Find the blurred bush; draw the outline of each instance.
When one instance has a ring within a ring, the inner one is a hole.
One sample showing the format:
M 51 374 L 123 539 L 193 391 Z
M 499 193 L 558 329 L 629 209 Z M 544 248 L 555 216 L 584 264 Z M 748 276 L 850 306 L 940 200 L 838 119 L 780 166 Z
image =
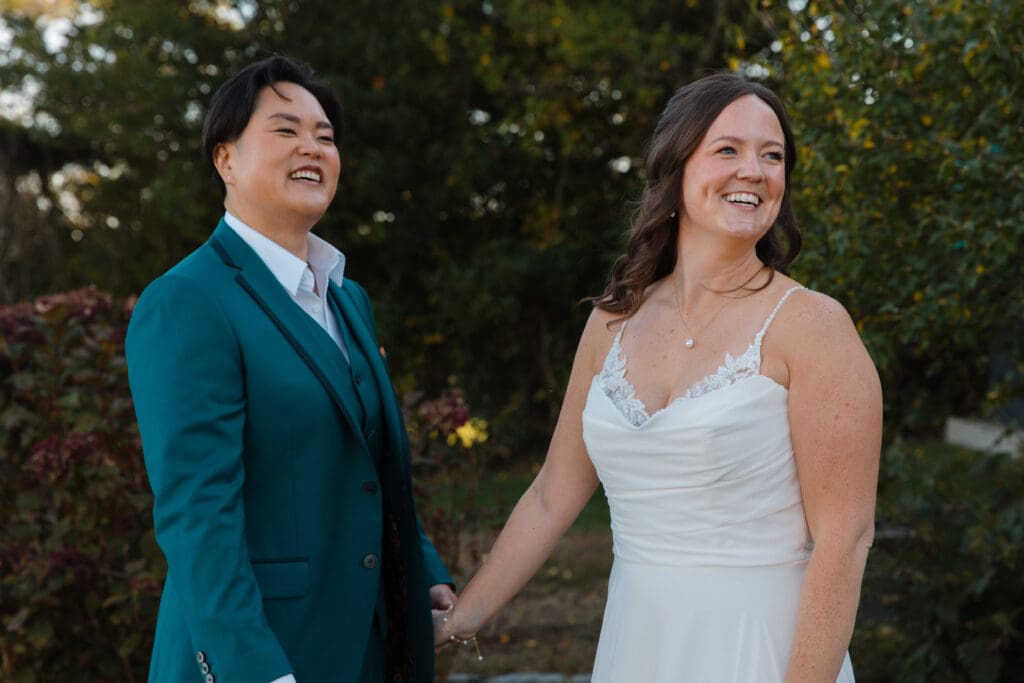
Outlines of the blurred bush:
M 435 398 L 428 398 L 420 391 L 410 391 L 403 395 L 403 407 L 411 446 L 417 499 L 422 522 L 453 577 L 461 577 L 478 565 L 483 551 L 480 534 L 473 537 L 464 532 L 476 527 L 482 512 L 480 496 L 481 484 L 493 455 L 494 449 L 485 420 L 473 416 L 460 387 L 450 387 Z
M 1024 499 L 1024 460 L 1003 455 L 981 454 L 940 445 L 924 446 L 897 441 L 885 452 L 879 492 L 878 531 L 862 593 L 862 606 L 851 649 L 858 681 L 899 681 L 903 683 L 1000 683 L 1020 680 L 1024 664 Z
M 885 391 L 886 427 L 894 434 L 938 434 L 948 415 L 1024 417 L 1024 294 L 1021 249 L 1024 238 L 1024 109 L 1020 86 L 1024 81 L 1024 3 L 1014 0 L 965 3 L 960 0 L 873 0 L 869 2 L 810 2 L 800 11 L 781 13 L 778 43 L 752 60 L 771 74 L 789 105 L 800 142 L 800 164 L 793 178 L 794 201 L 805 232 L 805 249 L 794 265 L 800 279 L 842 301 L 850 311 L 881 374 Z
M 0 308 L 0 520 L 0 648 L 4 681 L 144 681 L 164 564 L 152 534 L 151 503 L 127 381 L 122 341 L 132 301 L 119 302 L 94 289 L 85 289 Z

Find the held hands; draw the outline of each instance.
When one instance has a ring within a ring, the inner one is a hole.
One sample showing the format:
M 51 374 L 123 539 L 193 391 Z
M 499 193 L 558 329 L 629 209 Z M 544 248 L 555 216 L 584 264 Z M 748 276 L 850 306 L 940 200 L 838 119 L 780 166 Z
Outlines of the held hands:
M 482 661 L 483 657 L 480 653 L 475 633 L 467 636 L 456 618 L 455 609 L 457 598 L 448 586 L 443 584 L 431 588 L 432 612 L 435 646 L 435 654 L 447 645 L 453 643 L 464 645 L 472 644 L 476 651 L 477 659 Z
M 443 611 L 455 606 L 457 599 L 456 595 L 448 584 L 437 584 L 429 589 L 432 611 Z

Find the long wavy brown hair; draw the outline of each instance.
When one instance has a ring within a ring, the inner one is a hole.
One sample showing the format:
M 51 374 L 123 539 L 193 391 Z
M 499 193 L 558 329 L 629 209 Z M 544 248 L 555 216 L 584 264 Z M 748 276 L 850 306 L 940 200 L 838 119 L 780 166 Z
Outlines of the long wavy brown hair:
M 796 160 L 796 150 L 790 123 L 781 100 L 768 88 L 730 73 L 720 73 L 705 77 L 679 89 L 666 104 L 647 148 L 644 169 L 645 180 L 641 198 L 633 215 L 624 253 L 613 264 L 610 281 L 602 295 L 591 299 L 595 307 L 630 318 L 639 309 L 646 287 L 672 272 L 676 264 L 678 227 L 675 215 L 682 205 L 682 180 L 686 163 L 720 113 L 735 100 L 746 95 L 754 95 L 770 106 L 777 116 L 785 137 L 785 190 L 777 219 L 771 228 L 756 244 L 756 255 L 773 272 L 786 273 L 789 265 L 800 251 L 802 240 L 791 201 L 790 180 Z

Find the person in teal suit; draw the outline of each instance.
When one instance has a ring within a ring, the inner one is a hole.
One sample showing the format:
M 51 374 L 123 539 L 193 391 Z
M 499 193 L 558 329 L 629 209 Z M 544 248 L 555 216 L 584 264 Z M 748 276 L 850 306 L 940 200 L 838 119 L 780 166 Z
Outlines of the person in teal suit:
M 149 679 L 151 683 L 432 682 L 434 649 L 431 610 L 453 606 L 452 580 L 422 529 L 414 509 L 407 437 L 365 290 L 343 275 L 345 259 L 339 251 L 310 232 L 333 199 L 338 184 L 341 107 L 334 93 L 306 66 L 275 55 L 248 66 L 224 83 L 213 97 L 203 130 L 203 149 L 225 194 L 226 213 L 206 243 L 144 289 L 132 314 L 126 341 L 129 378 L 154 500 L 155 533 L 169 565 L 157 622 Z

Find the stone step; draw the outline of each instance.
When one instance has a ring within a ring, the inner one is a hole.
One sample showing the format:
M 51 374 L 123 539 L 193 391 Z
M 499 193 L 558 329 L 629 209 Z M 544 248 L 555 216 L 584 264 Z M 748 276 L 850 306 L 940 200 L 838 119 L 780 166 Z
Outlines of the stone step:
M 470 673 L 449 673 L 446 679 L 446 683 L 590 683 L 591 677 L 590 673 L 568 675 L 557 673 L 523 672 L 519 673 L 511 673 L 488 677 Z

